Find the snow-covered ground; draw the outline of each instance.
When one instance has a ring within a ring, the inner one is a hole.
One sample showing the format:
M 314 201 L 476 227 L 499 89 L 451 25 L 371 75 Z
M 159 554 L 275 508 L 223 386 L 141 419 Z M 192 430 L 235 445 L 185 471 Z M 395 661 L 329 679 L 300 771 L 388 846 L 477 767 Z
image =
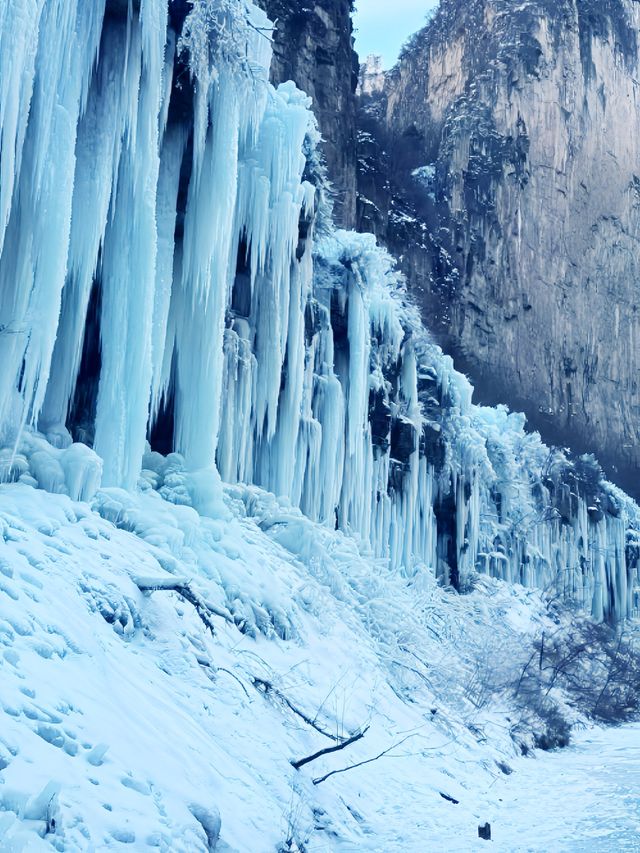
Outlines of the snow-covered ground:
M 491 794 L 493 804 L 495 849 L 507 851 L 551 851 L 555 853 L 617 853 L 640 850 L 640 725 L 606 729 L 590 729 L 577 733 L 574 747 L 556 753 L 539 755 L 536 760 L 519 759 L 514 765 L 515 773 L 498 781 Z
M 164 501 L 156 492 L 132 495 L 116 489 L 100 491 L 92 507 L 18 483 L 0 487 L 0 834 L 2 851 L 119 849 L 206 850 L 221 818 L 220 851 L 271 851 L 291 837 L 311 850 L 409 850 L 473 848 L 479 822 L 489 818 L 490 792 L 503 775 L 496 762 L 511 762 L 517 752 L 505 713 L 476 700 L 477 660 L 511 644 L 517 652 L 546 617 L 538 593 L 484 579 L 475 593 L 461 598 L 437 587 L 430 576 L 408 580 L 359 552 L 353 540 L 314 523 L 260 490 L 240 487 L 226 490 L 226 509 L 215 521 Z M 207 630 L 191 604 L 169 591 L 142 592 L 139 587 L 170 582 L 188 583 L 214 615 L 215 637 Z M 370 726 L 354 745 L 295 770 L 290 763 Z M 315 785 L 313 779 L 391 749 L 384 757 Z
M 575 840 L 603 830 L 634 833 L 633 767 L 636 771 L 640 730 L 631 728 L 637 751 L 628 751 L 623 730 L 581 737 L 578 751 L 520 759 L 509 710 L 482 701 L 477 662 L 507 651 L 517 656 L 547 617 L 538 593 L 484 578 L 475 593 L 460 598 L 437 587 L 430 577 L 407 580 L 364 555 L 341 533 L 320 527 L 266 493 L 243 487 L 225 490 L 225 510 L 214 520 L 166 502 L 154 491 L 132 495 L 116 489 L 100 491 L 92 507 L 19 484 L 0 486 L 0 850 L 7 851 L 128 849 L 178 851 L 212 850 L 221 821 L 219 850 L 259 853 L 281 849 L 403 851 L 485 849 L 476 828 L 486 820 L 492 822 L 496 850 L 638 849 L 597 838 L 586 847 Z M 213 615 L 215 634 L 207 630 L 191 604 L 170 591 L 142 592 L 139 586 L 162 585 L 186 582 Z M 368 728 L 355 744 L 294 770 L 291 763 Z M 314 785 L 313 779 L 388 751 L 383 757 Z M 628 786 L 628 795 L 613 797 L 618 785 Z M 564 837 L 579 845 L 562 847 Z

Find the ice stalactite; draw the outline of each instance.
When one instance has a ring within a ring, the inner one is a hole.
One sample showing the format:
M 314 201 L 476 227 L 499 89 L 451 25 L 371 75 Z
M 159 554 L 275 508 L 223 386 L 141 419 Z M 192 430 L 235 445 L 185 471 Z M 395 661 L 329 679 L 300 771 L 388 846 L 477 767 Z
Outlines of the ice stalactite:
M 35 423 L 43 404 L 57 331 L 62 291 L 65 279 L 71 218 L 78 123 L 84 109 L 100 39 L 104 2 L 86 3 L 75 0 L 41 0 L 37 3 L 20 0 L 5 7 L 1 20 L 2 72 L 0 115 L 2 121 L 0 159 L 2 174 L 0 197 L 0 354 L 0 423 L 13 421 Z M 19 398 L 12 392 L 19 387 Z
M 162 4 L 142 3 L 139 15 L 127 27 L 128 54 L 124 68 L 134 79 L 123 88 L 132 96 L 125 101 L 125 144 L 121 153 L 108 225 L 104 237 L 101 273 L 102 299 L 101 335 L 102 368 L 96 413 L 95 450 L 105 461 L 104 480 L 107 485 L 135 486 L 145 445 L 152 376 L 152 345 L 157 246 L 156 201 L 160 164 L 159 118 L 162 105 L 164 58 L 168 9 Z
M 315 522 L 344 530 L 372 557 L 387 561 L 410 580 L 424 571 L 464 592 L 478 571 L 528 586 L 553 587 L 601 619 L 620 620 L 636 609 L 640 514 L 634 503 L 604 481 L 595 464 L 551 452 L 525 431 L 523 417 L 472 406 L 470 385 L 430 341 L 387 255 L 371 237 L 332 229 L 310 100 L 290 82 L 275 89 L 268 83 L 271 26 L 264 13 L 245 0 L 82 3 L 78 0 L 15 0 L 0 12 L 0 476 L 90 500 L 103 473 L 103 486 L 157 488 L 165 498 L 213 515 L 221 509 L 221 481 L 253 483 L 292 503 Z

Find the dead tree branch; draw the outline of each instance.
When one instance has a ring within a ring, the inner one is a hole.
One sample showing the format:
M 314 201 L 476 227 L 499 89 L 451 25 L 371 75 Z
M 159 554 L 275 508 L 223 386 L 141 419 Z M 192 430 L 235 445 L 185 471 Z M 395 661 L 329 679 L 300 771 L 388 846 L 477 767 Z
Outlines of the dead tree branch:
M 348 739 L 331 733 L 326 730 L 297 707 L 279 690 L 270 682 L 254 676 L 251 681 L 255 687 L 266 695 L 273 694 L 295 714 L 307 724 L 319 733 L 339 744 L 345 743 Z
M 388 754 L 414 736 L 415 735 L 411 734 L 374 757 L 330 772 L 321 777 L 315 778 L 312 780 L 314 785 L 317 785 L 325 781 L 332 776 L 338 774 L 375 762 Z
M 303 766 L 319 758 L 324 755 L 330 754 L 344 749 L 349 746 L 362 739 L 370 727 L 366 726 L 364 729 L 336 746 L 330 747 L 320 750 L 313 754 L 297 761 L 292 761 L 291 764 L 297 771 Z M 315 779 L 313 784 L 316 784 Z
M 198 594 L 194 592 L 188 584 L 181 581 L 163 583 L 139 579 L 134 581 L 142 592 L 155 592 L 160 591 L 171 592 L 175 592 L 182 598 L 193 606 L 197 614 L 207 629 L 215 636 L 216 632 L 213 620 L 213 611 Z
M 234 679 L 238 683 L 249 700 L 251 701 L 250 698 L 249 693 L 245 686 L 240 679 L 234 673 L 227 669 L 222 667 L 216 667 L 216 672 L 222 672 L 228 675 Z

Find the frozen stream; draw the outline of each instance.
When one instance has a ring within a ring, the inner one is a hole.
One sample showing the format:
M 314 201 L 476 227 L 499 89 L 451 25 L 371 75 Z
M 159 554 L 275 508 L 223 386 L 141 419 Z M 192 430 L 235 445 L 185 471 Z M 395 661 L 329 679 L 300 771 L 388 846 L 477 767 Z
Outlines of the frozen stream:
M 534 760 L 524 760 L 516 762 L 514 774 L 500 781 L 500 789 L 487 792 L 489 798 L 488 811 L 493 811 L 493 843 L 487 848 L 503 851 L 544 851 L 580 853 L 612 853 L 620 851 L 640 851 L 640 724 L 616 729 L 588 731 L 576 734 L 575 746 L 568 750 L 545 755 L 541 754 Z
M 340 848 L 341 853 L 456 853 L 479 851 L 502 853 L 640 853 L 640 724 L 614 729 L 576 732 L 572 748 L 552 753 L 537 752 L 533 757 L 513 759 L 510 763 L 512 775 L 499 774 L 483 792 L 478 786 L 480 777 L 478 764 L 467 762 L 455 751 L 448 756 L 449 786 L 461 799 L 457 805 L 433 799 L 437 784 L 447 786 L 446 775 L 430 774 L 414 775 L 403 762 L 371 765 L 367 774 L 381 774 L 372 791 L 384 792 L 377 811 L 380 822 L 356 845 L 346 844 L 339 847 L 309 846 L 314 852 Z M 479 840 L 477 827 L 487 821 L 492 825 L 492 841 Z M 457 790 L 452 786 L 454 777 L 461 783 Z

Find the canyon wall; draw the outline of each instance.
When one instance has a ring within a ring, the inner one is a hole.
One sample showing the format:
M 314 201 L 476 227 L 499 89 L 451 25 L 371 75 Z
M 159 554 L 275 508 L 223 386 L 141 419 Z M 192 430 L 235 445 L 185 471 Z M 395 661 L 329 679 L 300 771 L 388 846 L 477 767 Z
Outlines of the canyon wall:
M 323 138 L 322 147 L 334 192 L 334 216 L 339 225 L 350 228 L 355 224 L 356 196 L 356 125 L 355 94 L 358 72 L 358 59 L 353 49 L 352 25 L 351 20 L 352 0 L 320 0 L 305 4 L 293 3 L 289 0 L 260 0 L 259 4 L 264 8 L 275 23 L 274 40 L 274 54 L 271 67 L 271 77 L 275 85 L 290 80 L 313 98 L 313 107 Z
M 637 372 L 640 361 L 640 135 L 638 30 L 640 26 L 640 4 L 634 0 L 527 0 L 516 5 L 505 0 L 444 0 L 430 24 L 410 40 L 396 68 L 386 76 L 384 89 L 369 84 L 375 68 L 366 69 L 359 111 L 360 176 L 358 227 L 375 232 L 397 257 L 422 308 L 424 320 L 440 342 L 471 377 L 482 402 L 505 401 L 523 412 L 548 441 L 597 452 L 616 481 L 638 495 L 640 405 Z

